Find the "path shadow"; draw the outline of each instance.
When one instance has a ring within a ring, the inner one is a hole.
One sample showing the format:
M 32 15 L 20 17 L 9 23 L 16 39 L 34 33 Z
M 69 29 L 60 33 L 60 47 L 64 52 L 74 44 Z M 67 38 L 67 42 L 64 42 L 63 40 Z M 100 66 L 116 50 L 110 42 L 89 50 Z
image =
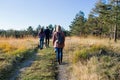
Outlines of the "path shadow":
M 59 65 L 67 65 L 69 63 L 65 62 L 63 62 Z

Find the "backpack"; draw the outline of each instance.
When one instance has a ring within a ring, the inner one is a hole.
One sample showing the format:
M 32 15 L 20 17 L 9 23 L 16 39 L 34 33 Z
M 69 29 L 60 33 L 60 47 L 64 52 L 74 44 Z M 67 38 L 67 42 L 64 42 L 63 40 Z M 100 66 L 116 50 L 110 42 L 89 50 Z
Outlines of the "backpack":
M 57 42 L 58 44 L 62 44 L 64 41 L 63 33 L 59 32 L 61 33 L 57 32 Z

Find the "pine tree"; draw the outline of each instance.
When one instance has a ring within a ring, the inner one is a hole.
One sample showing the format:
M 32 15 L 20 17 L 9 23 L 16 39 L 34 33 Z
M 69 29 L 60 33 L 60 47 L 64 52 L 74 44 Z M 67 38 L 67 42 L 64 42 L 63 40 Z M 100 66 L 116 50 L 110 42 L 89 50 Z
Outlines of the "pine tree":
M 84 27 L 84 25 L 86 21 L 84 17 L 84 13 L 81 11 L 77 14 L 76 14 L 75 18 L 69 27 L 70 27 L 70 31 L 72 35 L 77 35 L 84 34 L 85 25 Z

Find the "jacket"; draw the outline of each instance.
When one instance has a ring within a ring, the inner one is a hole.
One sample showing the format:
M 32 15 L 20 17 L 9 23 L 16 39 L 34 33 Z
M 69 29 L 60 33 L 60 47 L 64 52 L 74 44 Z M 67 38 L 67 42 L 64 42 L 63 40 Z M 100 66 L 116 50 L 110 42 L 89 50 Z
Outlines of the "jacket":
M 53 46 L 59 48 L 63 48 L 65 45 L 65 36 L 63 32 L 61 30 L 61 32 L 54 32 L 52 38 L 53 42 Z M 63 42 L 60 44 L 58 43 L 57 36 L 58 33 L 60 33 L 62 36 Z

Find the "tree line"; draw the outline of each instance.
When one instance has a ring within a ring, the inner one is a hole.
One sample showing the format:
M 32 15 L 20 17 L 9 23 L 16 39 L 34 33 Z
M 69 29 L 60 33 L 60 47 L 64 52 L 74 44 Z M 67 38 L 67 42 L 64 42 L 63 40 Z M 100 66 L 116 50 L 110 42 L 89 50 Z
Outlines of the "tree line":
M 41 28 L 46 29 L 46 27 L 44 26 L 38 25 L 38 27 L 34 30 L 32 26 L 30 26 L 25 30 L 11 30 L 13 29 L 7 30 L 2 30 L 1 28 L 0 33 L 0 37 L 10 38 L 8 37 L 18 38 L 31 37 L 37 37 L 38 35 L 38 33 Z M 55 29 L 55 24 L 54 26 L 51 24 L 47 26 L 50 30 L 51 36 L 52 38 L 52 34 L 54 27 Z M 64 31 L 66 35 L 70 35 L 68 34 L 70 33 L 63 28 L 63 32 Z
M 30 26 L 25 30 L 11 30 L 13 29 L 7 30 L 0 30 L 0 37 L 5 37 L 6 38 L 10 37 L 17 38 L 32 37 L 37 37 L 38 35 L 38 33 L 41 28 L 46 28 L 44 26 L 38 25 L 38 27 L 34 30 L 32 26 Z M 48 26 L 51 31 L 53 30 L 54 26 L 50 25 Z
M 111 39 L 114 39 L 116 41 L 117 38 L 120 38 L 120 1 L 118 0 L 98 0 L 95 5 L 93 9 L 91 11 L 88 16 L 88 18 L 85 18 L 85 15 L 83 11 L 79 11 L 75 16 L 75 17 L 69 26 L 70 30 L 69 31 L 64 29 L 63 27 L 63 30 L 67 36 L 71 35 L 84 36 L 91 35 L 103 37 L 107 37 Z M 33 30 L 32 26 L 30 26 L 25 30 L 0 30 L 0 36 L 3 37 L 10 37 L 21 38 L 30 36 L 35 37 L 37 36 L 38 32 L 42 26 L 40 25 L 35 29 L 37 30 Z M 55 26 L 55 25 L 50 24 L 49 26 L 48 26 L 51 31 L 52 33 L 52 31 Z M 44 25 L 43 28 L 45 28 Z
M 76 15 L 73 21 L 72 21 L 70 26 L 68 27 L 70 27 L 70 31 L 71 35 L 92 35 L 105 37 L 114 38 L 119 37 L 120 39 L 120 1 L 118 0 L 98 0 L 95 5 L 95 6 L 91 11 L 89 14 L 88 18 L 85 18 L 84 15 L 85 15 L 83 11 L 81 11 L 78 13 Z

